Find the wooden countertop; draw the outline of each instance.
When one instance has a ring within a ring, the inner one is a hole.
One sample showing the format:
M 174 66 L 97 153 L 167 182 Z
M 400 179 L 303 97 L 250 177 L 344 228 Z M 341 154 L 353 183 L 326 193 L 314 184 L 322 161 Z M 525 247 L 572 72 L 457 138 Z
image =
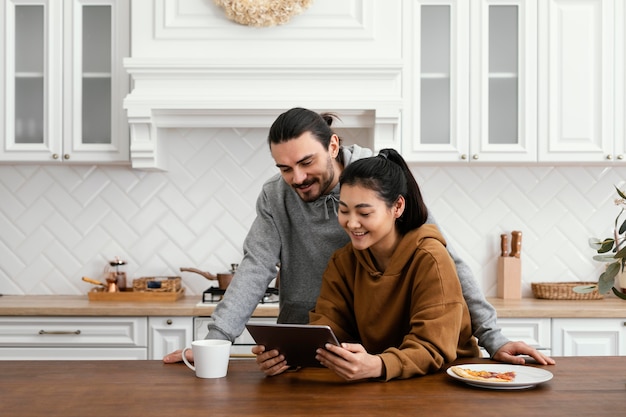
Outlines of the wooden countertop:
M 201 296 L 186 296 L 175 302 L 123 302 L 89 301 L 87 296 L 55 295 L 33 295 L 19 296 L 5 295 L 0 297 L 0 316 L 210 316 L 215 308 L 215 303 L 198 306 Z M 489 302 L 495 307 L 500 318 L 621 318 L 626 317 L 626 301 L 615 298 L 607 298 L 600 300 L 579 301 L 575 300 L 544 300 L 529 298 L 518 300 L 505 300 L 497 298 L 488 298 Z M 259 304 L 253 316 L 258 317 L 276 317 L 278 312 L 278 304 Z
M 547 370 L 553 374 L 553 379 L 528 389 L 518 390 L 500 390 L 471 387 L 448 376 L 443 370 L 434 374 L 410 379 L 385 382 L 368 381 L 353 383 L 342 380 L 331 371 L 323 368 L 310 368 L 266 378 L 252 360 L 231 360 L 226 378 L 199 379 L 183 363 L 167 364 L 157 361 L 3 361 L 0 376 L 3 415 L 16 417 L 27 416 L 90 416 L 95 417 L 117 415 L 129 417 L 140 416 L 240 416 L 396 416 L 424 415 L 431 416 L 480 416 L 491 417 L 545 416 L 564 417 L 575 416 L 613 417 L 624 414 L 626 357 L 558 357 L 554 366 L 526 365 Z M 475 358 L 457 361 L 459 363 L 494 363 L 488 360 Z
M 0 297 L 0 316 L 211 316 L 217 303 L 210 303 L 203 305 L 198 305 L 202 298 L 200 295 L 183 297 L 173 302 L 130 302 L 90 301 L 87 296 L 57 295 L 5 295 Z M 252 316 L 259 317 L 273 317 L 278 315 L 278 303 L 259 304 Z
M 498 298 L 488 298 L 488 301 L 496 308 L 499 318 L 626 318 L 626 300 L 621 300 L 614 296 L 598 300 L 552 300 L 529 298 L 525 298 L 517 300 L 506 300 Z

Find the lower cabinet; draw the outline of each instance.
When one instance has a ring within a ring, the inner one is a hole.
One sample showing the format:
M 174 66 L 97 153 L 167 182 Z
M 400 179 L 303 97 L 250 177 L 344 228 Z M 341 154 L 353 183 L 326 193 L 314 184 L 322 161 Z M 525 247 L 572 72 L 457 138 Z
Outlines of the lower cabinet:
M 147 359 L 147 317 L 0 317 L 0 360 L 24 360 L 28 359 L 51 360 L 78 360 L 97 359 L 102 360 L 139 359 Z
M 626 355 L 626 319 L 605 318 L 499 318 L 498 323 L 504 335 L 511 340 L 521 340 L 551 356 L 613 356 Z
M 552 355 L 551 346 L 551 318 L 534 318 L 530 319 L 524 318 L 506 318 L 504 319 L 498 319 L 498 324 L 502 330 L 502 334 L 510 340 L 517 341 L 522 341 L 548 355 Z
M 208 332 L 207 326 L 212 321 L 210 317 L 65 317 L 42 317 L 2 316 L 0 320 L 0 360 L 139 360 L 144 359 L 161 360 L 164 355 L 190 345 L 192 340 L 204 339 Z M 626 355 L 626 319 L 609 318 L 500 318 L 497 322 L 506 338 L 523 341 L 551 356 L 589 356 Z M 252 357 L 251 348 L 255 343 L 250 334 L 246 330 L 236 339 L 231 350 L 231 358 Z M 276 317 L 252 317 L 250 321 L 260 323 L 276 323 Z
M 193 338 L 193 317 L 148 317 L 149 349 L 148 358 L 154 360 L 161 360 L 167 354 L 190 345 Z
M 560 318 L 552 320 L 553 355 L 558 356 L 615 356 L 626 355 L 626 319 L 612 319 L 608 318 L 598 319 L 579 319 Z

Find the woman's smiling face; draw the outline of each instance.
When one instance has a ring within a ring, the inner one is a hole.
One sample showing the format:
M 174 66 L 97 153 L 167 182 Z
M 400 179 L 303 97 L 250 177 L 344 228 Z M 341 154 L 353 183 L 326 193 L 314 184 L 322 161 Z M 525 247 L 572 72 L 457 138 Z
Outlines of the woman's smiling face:
M 405 200 L 401 195 L 391 208 L 386 204 L 374 190 L 356 184 L 354 185 L 341 185 L 338 218 L 340 224 L 348 234 L 355 249 L 362 250 L 370 248 L 375 252 L 384 253 L 392 252 L 401 238 L 395 226 L 395 221 L 403 213 Z

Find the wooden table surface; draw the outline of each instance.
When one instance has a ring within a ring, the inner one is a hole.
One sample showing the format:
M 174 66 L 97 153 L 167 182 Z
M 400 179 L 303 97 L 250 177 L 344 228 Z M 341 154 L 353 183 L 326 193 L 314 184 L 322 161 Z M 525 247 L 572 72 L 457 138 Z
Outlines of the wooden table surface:
M 450 377 L 442 371 L 436 374 L 407 380 L 397 380 L 385 383 L 369 381 L 354 383 L 345 382 L 326 369 L 311 368 L 267 378 L 259 372 L 253 360 L 231 360 L 227 377 L 218 379 L 199 379 L 183 364 L 166 365 L 158 361 L 9 361 L 0 363 L 0 407 L 2 416 L 115 416 L 180 417 L 206 415 L 211 416 L 367 416 L 371 415 L 475 416 L 595 416 L 593 417 L 626 415 L 626 357 L 556 357 L 557 365 L 541 367 L 554 373 L 554 379 L 530 389 L 518 390 L 495 390 L 471 387 Z M 493 363 L 485 359 L 472 359 L 471 362 Z

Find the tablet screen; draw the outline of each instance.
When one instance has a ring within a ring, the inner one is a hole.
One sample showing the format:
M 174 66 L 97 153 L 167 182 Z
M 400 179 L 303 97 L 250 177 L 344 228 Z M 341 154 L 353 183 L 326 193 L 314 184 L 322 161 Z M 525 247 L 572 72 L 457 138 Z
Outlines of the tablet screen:
M 330 326 L 320 325 L 273 324 L 263 324 L 247 323 L 246 327 L 258 345 L 264 345 L 267 351 L 275 349 L 284 355 L 289 366 L 310 367 L 323 367 L 315 358 L 317 349 L 324 347 L 326 343 L 340 345 Z

